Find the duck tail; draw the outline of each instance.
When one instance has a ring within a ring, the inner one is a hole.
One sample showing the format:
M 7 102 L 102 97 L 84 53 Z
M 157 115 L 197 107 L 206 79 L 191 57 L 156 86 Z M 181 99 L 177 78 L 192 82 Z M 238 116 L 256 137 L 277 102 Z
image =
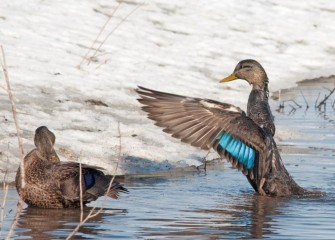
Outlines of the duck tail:
M 119 197 L 120 193 L 129 193 L 128 189 L 124 187 L 118 182 L 115 180 L 113 180 L 112 186 L 111 186 L 109 191 L 107 193 L 106 191 L 106 196 L 116 199 Z M 113 176 L 109 175 L 105 177 L 108 177 L 111 181 Z M 109 183 L 106 190 L 107 191 L 108 189 Z

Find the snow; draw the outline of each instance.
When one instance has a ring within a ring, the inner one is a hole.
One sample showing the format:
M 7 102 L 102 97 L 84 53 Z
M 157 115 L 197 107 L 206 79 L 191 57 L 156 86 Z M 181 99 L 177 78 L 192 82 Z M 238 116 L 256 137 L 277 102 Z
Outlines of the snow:
M 117 172 L 119 174 L 163 170 L 179 166 L 198 165 L 206 153 L 174 140 L 151 122 L 140 109 L 134 89 L 138 85 L 163 91 L 197 97 L 209 98 L 234 104 L 245 109 L 250 86 L 245 82 L 239 81 L 223 84 L 217 82 L 232 72 L 239 60 L 250 58 L 258 60 L 266 70 L 270 80 L 270 91 L 293 86 L 299 80 L 334 74 L 335 54 L 335 1 L 289 1 L 203 0 L 199 1 L 181 0 L 154 0 L 145 2 L 129 0 L 122 2 L 104 31 L 102 39 L 106 36 L 132 11 L 138 7 L 109 37 L 91 63 L 84 62 L 80 69 L 76 68 L 108 18 L 117 6 L 118 2 L 103 0 L 83 0 L 79 2 L 72 0 L 44 1 L 3 0 L 0 9 L 0 43 L 5 49 L 10 81 L 17 103 L 19 123 L 23 134 L 24 150 L 28 153 L 33 147 L 33 134 L 38 126 L 45 125 L 56 134 L 56 149 L 62 160 L 80 161 L 103 167 L 109 172 L 113 172 L 118 157 L 119 145 L 118 122 L 120 122 L 123 161 Z M 10 181 L 14 177 L 19 161 L 16 132 L 2 74 L 0 84 L 0 168 L 2 173 L 8 168 Z M 109 106 L 97 106 L 90 104 L 87 100 L 101 101 Z

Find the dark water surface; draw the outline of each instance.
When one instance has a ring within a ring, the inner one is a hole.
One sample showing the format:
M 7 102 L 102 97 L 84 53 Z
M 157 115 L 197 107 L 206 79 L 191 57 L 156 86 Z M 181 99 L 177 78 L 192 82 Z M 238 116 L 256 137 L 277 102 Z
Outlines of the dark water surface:
M 335 114 L 331 104 L 335 97 L 331 97 L 325 109 L 315 109 L 314 105 L 319 92 L 323 92 L 321 96 L 330 92 L 322 87 L 334 88 L 335 83 L 334 79 L 319 84 L 309 82 L 300 84 L 298 88 L 281 92 L 280 100 L 271 103 L 274 110 L 284 100 L 294 100 L 303 106 L 293 112 L 289 102 L 285 102 L 283 112 L 275 112 L 277 128 L 285 127 L 290 129 L 300 137 L 283 139 L 280 145 L 283 152 L 282 156 L 289 171 L 300 185 L 309 189 L 319 189 L 325 193 L 323 197 L 305 198 L 269 198 L 256 195 L 243 175 L 235 170 L 231 170 L 228 164 L 220 161 L 211 163 L 206 173 L 193 168 L 176 170 L 150 176 L 136 176 L 126 177 L 125 184 L 130 191 L 129 195 L 124 195 L 117 201 L 100 199 L 85 209 L 85 216 L 93 206 L 104 206 L 104 210 L 81 227 L 74 239 L 102 239 L 106 238 L 151 239 L 167 238 L 176 239 L 233 239 L 246 238 L 299 239 L 334 239 L 335 231 Z M 13 235 L 14 239 L 65 239 L 80 221 L 80 210 L 49 210 L 25 208 L 22 212 Z M 15 189 L 10 189 L 5 208 L 1 210 L 1 239 L 6 235 L 15 214 L 15 208 L 18 196 Z M 301 92 L 309 103 L 310 108 L 306 109 Z

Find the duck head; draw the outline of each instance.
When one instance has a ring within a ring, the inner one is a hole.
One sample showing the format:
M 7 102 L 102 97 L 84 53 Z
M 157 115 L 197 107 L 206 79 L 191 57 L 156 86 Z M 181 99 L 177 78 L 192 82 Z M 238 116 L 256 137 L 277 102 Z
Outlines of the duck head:
M 238 63 L 234 70 L 232 74 L 225 78 L 220 81 L 222 83 L 232 81 L 237 79 L 241 79 L 246 80 L 249 84 L 253 86 L 253 89 L 258 89 L 263 90 L 266 86 L 267 88 L 268 79 L 267 75 L 263 67 L 256 60 L 250 59 L 246 59 L 248 60 L 243 60 Z
M 34 142 L 38 152 L 42 156 L 48 160 L 54 161 L 56 162 L 60 161 L 53 147 L 55 143 L 55 136 L 47 127 L 43 126 L 36 128 L 35 133 Z

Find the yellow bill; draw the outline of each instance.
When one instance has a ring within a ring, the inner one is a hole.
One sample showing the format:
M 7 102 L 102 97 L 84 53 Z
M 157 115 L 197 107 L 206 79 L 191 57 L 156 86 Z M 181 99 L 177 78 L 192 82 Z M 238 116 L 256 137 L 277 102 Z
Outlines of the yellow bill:
M 234 74 L 232 74 L 227 77 L 221 80 L 220 83 L 227 82 L 237 79 L 236 75 Z

